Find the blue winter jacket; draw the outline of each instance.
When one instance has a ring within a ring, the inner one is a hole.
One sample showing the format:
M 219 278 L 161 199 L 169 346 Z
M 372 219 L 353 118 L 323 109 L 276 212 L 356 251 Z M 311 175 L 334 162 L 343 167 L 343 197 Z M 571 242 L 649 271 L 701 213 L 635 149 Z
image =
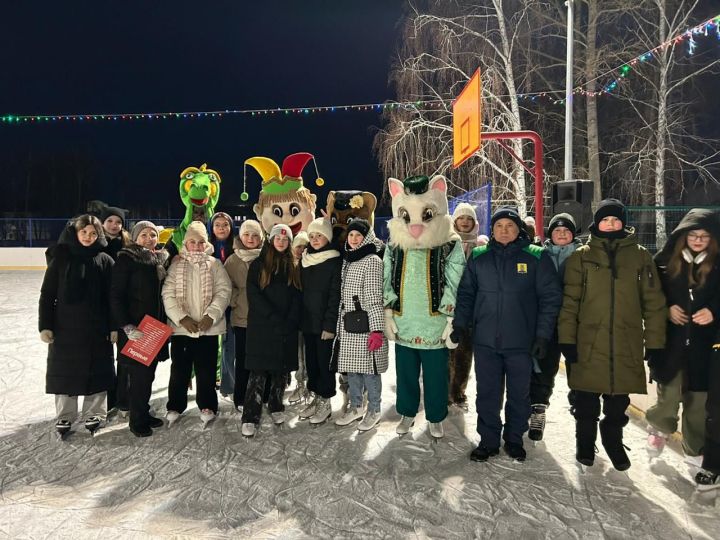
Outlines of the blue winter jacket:
M 556 321 L 562 302 L 562 288 L 560 279 L 552 261 L 543 248 L 532 245 L 527 238 L 521 236 L 514 242 L 505 246 L 491 239 L 488 245 L 476 248 L 472 251 L 458 289 L 455 313 L 454 326 L 472 331 L 474 345 L 499 352 L 530 351 L 536 336 L 551 340 L 556 326 Z

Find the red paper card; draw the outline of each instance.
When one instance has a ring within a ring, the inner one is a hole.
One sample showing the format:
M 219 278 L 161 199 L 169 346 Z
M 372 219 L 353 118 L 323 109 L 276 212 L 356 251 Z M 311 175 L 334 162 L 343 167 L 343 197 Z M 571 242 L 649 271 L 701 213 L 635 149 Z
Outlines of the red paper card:
M 137 328 L 145 334 L 140 340 L 129 340 L 121 351 L 122 354 L 147 366 L 151 364 L 173 332 L 171 327 L 146 314 Z

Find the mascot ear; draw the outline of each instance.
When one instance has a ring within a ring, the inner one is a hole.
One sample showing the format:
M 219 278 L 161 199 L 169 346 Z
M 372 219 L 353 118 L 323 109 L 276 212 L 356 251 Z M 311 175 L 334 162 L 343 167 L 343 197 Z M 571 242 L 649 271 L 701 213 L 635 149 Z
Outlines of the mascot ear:
M 377 200 L 373 193 L 367 192 L 363 192 L 364 205 L 368 210 L 371 215 L 375 210 L 377 205 Z
M 328 214 L 331 214 L 334 208 L 335 202 L 335 191 L 330 191 L 328 194 L 326 206 L 326 210 Z
M 259 204 L 258 205 L 257 203 L 253 205 L 253 210 L 256 216 L 258 221 L 261 221 L 262 215 L 262 210 Z
M 447 193 L 447 181 L 445 177 L 441 175 L 437 175 L 431 179 L 429 185 L 429 189 L 432 189 L 440 191 L 443 193 Z
M 394 178 L 388 178 L 388 188 L 392 198 L 394 198 L 398 195 L 404 193 L 404 187 L 403 183 L 399 180 Z

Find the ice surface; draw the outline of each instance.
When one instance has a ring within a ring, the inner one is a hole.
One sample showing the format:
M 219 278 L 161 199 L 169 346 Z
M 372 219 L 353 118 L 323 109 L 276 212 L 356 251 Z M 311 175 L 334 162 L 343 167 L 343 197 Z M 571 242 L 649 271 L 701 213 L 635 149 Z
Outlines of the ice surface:
M 92 439 L 81 427 L 64 442 L 57 442 L 53 430 L 54 400 L 44 393 L 46 347 L 37 336 L 37 301 L 43 272 L 0 272 L 0 535 L 11 538 L 146 538 L 150 536 L 201 538 L 243 537 L 262 538 L 398 537 L 555 539 L 574 538 L 720 538 L 720 526 L 715 493 L 699 496 L 681 455 L 672 447 L 651 464 L 644 450 L 644 427 L 635 420 L 625 430 L 633 466 L 626 474 L 615 471 L 601 448 L 594 467 L 581 472 L 574 459 L 574 423 L 567 410 L 565 378 L 559 375 L 544 440 L 535 448 L 527 441 L 528 460 L 521 465 L 502 455 L 486 464 L 471 463 L 467 456 L 477 442 L 474 413 L 453 409 L 445 424 L 445 438 L 437 444 L 430 440 L 422 411 L 411 433 L 400 439 L 395 435 L 394 368 L 384 375 L 382 420 L 378 428 L 362 435 L 352 426 L 338 428 L 330 423 L 314 428 L 296 418 L 301 406 L 287 407 L 292 418 L 281 430 L 272 426 L 266 413 L 256 439 L 244 439 L 240 433 L 240 420 L 229 401 L 221 400 L 219 418 L 203 432 L 195 402 L 174 427 L 156 430 L 153 437 L 138 439 L 129 432 L 126 420 L 115 422 Z M 164 415 L 170 362 L 164 362 L 158 370 L 151 403 L 159 415 Z M 341 405 L 339 396 L 332 401 L 335 411 Z

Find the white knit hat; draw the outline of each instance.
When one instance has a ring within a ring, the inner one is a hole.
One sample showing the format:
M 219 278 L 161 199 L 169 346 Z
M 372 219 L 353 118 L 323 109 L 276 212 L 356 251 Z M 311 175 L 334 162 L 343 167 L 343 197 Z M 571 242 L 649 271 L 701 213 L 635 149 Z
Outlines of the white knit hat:
M 475 209 L 468 203 L 462 202 L 457 205 L 452 215 L 453 223 L 459 216 L 464 216 L 471 217 L 477 224 L 477 218 Z
M 292 229 L 291 231 L 290 227 L 284 224 L 277 224 L 272 227 L 268 239 L 271 243 L 275 235 L 286 236 L 291 243 L 293 239 Z
M 247 232 L 252 232 L 257 234 L 261 239 L 264 238 L 264 232 L 259 222 L 255 220 L 246 220 L 242 222 L 239 231 L 239 236 L 240 236 Z
M 332 226 L 329 220 L 321 217 L 314 220 L 310 223 L 307 230 L 308 234 L 314 233 L 318 233 L 326 237 L 329 242 L 331 242 L 333 235 Z
M 184 243 L 191 239 L 202 240 L 207 243 L 208 241 L 208 235 L 207 230 L 204 224 L 198 221 L 192 221 L 188 226 L 184 237 L 183 242 Z
M 300 231 L 294 238 L 291 245 L 293 249 L 299 246 L 303 246 L 309 243 L 308 233 L 304 231 Z

